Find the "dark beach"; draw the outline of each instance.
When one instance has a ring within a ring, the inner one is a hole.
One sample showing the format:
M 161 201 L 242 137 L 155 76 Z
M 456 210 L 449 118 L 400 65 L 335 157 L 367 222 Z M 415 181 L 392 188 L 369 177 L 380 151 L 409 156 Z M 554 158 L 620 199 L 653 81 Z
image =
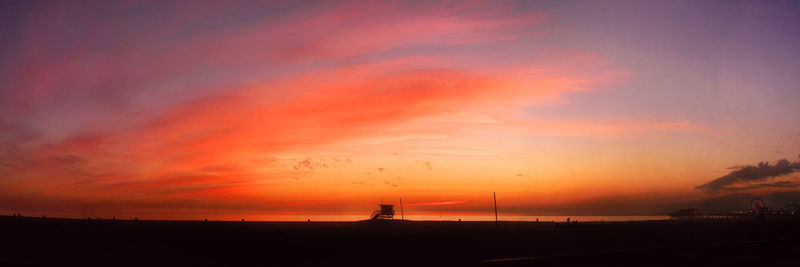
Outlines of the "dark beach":
M 0 220 L 0 234 L 4 248 L 0 252 L 0 265 L 73 265 L 92 266 L 149 265 L 270 266 L 301 265 L 311 266 L 328 265 L 483 265 L 487 266 L 524 265 L 552 266 L 575 265 L 609 266 L 628 265 L 651 266 L 716 266 L 781 264 L 785 266 L 800 266 L 800 221 L 771 219 L 709 220 L 618 222 L 582 222 L 578 224 L 521 222 L 459 222 L 396 221 L 383 223 L 365 222 L 258 222 L 86 220 L 2 216 Z

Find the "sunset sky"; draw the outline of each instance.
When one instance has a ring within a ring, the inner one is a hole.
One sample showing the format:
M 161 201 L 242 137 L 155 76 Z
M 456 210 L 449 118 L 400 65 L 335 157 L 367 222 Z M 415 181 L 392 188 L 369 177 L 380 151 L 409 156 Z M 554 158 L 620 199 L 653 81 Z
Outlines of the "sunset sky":
M 800 1 L 439 1 L 423 2 L 197 1 L 0 1 L 0 212 L 73 217 L 106 216 L 172 219 L 228 218 L 275 218 L 279 215 L 368 215 L 381 200 L 395 205 L 402 196 L 406 214 L 491 214 L 492 192 L 496 192 L 502 215 L 564 214 L 601 215 L 652 214 L 684 206 L 688 201 L 733 193 L 762 194 L 800 189 L 800 86 Z

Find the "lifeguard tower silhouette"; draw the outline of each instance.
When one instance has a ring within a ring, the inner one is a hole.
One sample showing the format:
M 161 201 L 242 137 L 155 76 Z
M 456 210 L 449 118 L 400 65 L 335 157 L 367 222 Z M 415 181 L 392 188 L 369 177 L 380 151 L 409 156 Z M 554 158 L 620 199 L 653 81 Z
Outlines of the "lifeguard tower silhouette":
M 386 220 L 393 220 L 393 217 L 395 213 L 394 206 L 395 205 L 381 204 L 379 205 L 380 209 L 374 211 L 371 216 L 370 215 L 371 220 L 377 221 Z

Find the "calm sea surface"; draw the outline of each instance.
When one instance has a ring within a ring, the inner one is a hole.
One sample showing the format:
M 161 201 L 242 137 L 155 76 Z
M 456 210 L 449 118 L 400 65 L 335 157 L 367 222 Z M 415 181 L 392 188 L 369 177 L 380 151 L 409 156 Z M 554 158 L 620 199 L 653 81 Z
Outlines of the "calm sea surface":
M 289 214 L 279 215 L 244 214 L 210 214 L 206 216 L 179 214 L 157 215 L 146 215 L 141 214 L 135 215 L 100 216 L 104 219 L 132 220 L 135 216 L 140 220 L 177 220 L 200 221 L 206 219 L 213 221 L 238 221 L 243 219 L 247 221 L 305 221 L 309 220 L 318 222 L 323 221 L 337 222 L 358 221 L 370 219 L 368 214 L 346 214 L 332 215 L 328 214 L 318 215 Z M 501 215 L 497 218 L 501 221 L 537 221 L 537 218 L 541 222 L 564 222 L 568 218 L 582 222 L 617 221 L 635 221 L 658 220 L 667 220 L 670 216 L 570 216 L 566 215 L 562 216 L 510 215 Z M 491 215 L 423 214 L 406 214 L 404 219 L 419 221 L 458 221 L 459 219 L 463 221 L 494 221 L 495 217 Z M 65 218 L 86 219 L 87 215 L 63 214 L 46 214 L 49 218 Z M 27 216 L 40 217 L 45 214 L 30 213 L 23 215 Z M 397 214 L 394 219 L 402 219 L 401 215 Z M 94 219 L 98 216 L 87 216 Z
M 586 222 L 599 221 L 635 221 L 658 220 L 667 220 L 670 216 L 498 216 L 499 221 L 534 221 L 549 222 L 553 221 L 558 222 L 564 222 L 568 219 Z M 351 221 L 366 220 L 370 216 L 358 215 L 274 215 L 272 216 L 252 216 L 249 220 L 268 221 L 305 221 L 309 220 L 316 221 Z M 449 215 L 406 215 L 405 219 L 409 220 L 428 221 L 457 221 L 460 219 L 464 221 L 495 221 L 495 216 L 479 216 L 471 215 L 467 216 Z M 401 219 L 399 215 L 394 218 Z

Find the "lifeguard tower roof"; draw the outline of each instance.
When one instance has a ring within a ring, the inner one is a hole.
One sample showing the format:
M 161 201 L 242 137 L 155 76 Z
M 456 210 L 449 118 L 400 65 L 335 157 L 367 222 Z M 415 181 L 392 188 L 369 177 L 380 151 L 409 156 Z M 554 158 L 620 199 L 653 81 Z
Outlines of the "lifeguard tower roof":
M 370 218 L 373 220 L 392 220 L 395 213 L 394 209 L 394 205 L 385 204 L 381 204 L 379 205 L 380 209 L 374 211 Z

